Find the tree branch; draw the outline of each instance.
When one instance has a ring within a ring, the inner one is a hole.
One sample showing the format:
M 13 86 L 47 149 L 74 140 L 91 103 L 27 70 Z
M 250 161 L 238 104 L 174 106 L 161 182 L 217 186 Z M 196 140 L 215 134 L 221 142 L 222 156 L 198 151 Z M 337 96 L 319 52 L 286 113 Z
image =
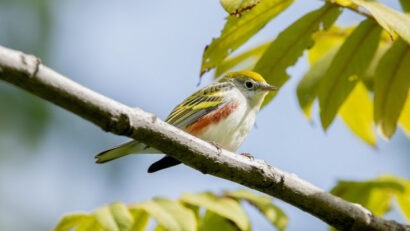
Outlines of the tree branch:
M 137 108 L 131 108 L 86 88 L 43 65 L 36 57 L 6 48 L 0 46 L 0 79 L 15 85 L 70 111 L 95 124 L 108 132 L 133 138 L 157 149 L 204 173 L 209 174 L 232 181 L 268 194 L 291 204 L 317 217 L 340 230 L 408 230 L 409 227 L 393 221 L 383 219 L 375 216 L 359 205 L 347 202 L 324 191 L 299 178 L 295 174 L 290 174 L 269 165 L 262 160 L 252 160 L 225 150 L 218 151 L 214 146 L 160 120 L 154 115 Z

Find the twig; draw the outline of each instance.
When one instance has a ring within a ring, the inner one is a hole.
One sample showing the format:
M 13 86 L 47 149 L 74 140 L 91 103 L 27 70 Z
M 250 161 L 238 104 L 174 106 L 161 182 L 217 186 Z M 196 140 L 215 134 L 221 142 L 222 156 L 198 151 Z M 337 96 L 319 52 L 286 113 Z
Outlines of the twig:
M 362 15 L 368 18 L 374 19 L 374 16 L 362 10 L 357 7 L 350 6 L 346 5 L 342 5 L 338 3 L 331 0 L 320 0 L 322 1 L 339 6 L 345 8 Z

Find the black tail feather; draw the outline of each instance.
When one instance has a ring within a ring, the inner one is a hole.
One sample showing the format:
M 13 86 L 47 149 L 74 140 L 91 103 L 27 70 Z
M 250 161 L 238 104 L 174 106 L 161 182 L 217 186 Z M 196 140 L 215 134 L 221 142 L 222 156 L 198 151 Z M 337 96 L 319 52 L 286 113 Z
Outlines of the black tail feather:
M 152 173 L 160 170 L 174 166 L 180 164 L 181 162 L 171 157 L 167 156 L 164 157 L 158 161 L 154 162 L 148 169 L 148 173 Z

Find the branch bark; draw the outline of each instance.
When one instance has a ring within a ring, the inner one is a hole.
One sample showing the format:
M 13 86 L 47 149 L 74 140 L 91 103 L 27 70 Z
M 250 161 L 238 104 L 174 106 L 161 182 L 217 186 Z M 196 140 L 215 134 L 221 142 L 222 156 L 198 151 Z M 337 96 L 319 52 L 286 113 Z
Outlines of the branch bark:
M 71 80 L 41 64 L 40 60 L 34 56 L 0 46 L 0 79 L 15 85 L 76 114 L 100 127 L 105 131 L 129 137 L 145 143 L 179 160 L 185 164 L 205 174 L 209 174 L 235 182 L 273 196 L 293 205 L 313 215 L 340 230 L 410 230 L 409 226 L 404 225 L 372 215 L 369 211 L 359 205 L 347 202 L 324 191 L 292 174 L 287 173 L 272 166 L 261 160 L 251 160 L 246 157 L 224 150 L 219 151 L 212 145 L 166 123 L 155 116 L 138 108 L 131 108 L 95 92 Z

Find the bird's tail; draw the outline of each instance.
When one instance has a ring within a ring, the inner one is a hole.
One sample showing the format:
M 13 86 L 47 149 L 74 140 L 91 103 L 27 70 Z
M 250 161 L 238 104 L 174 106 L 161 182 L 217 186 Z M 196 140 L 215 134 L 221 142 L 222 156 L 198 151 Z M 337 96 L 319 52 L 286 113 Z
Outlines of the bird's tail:
M 133 140 L 112 148 L 102 152 L 95 156 L 96 162 L 96 163 L 100 164 L 108 162 L 126 155 L 136 153 L 161 153 L 156 150 L 145 145 L 145 144 Z
M 153 173 L 160 170 L 174 166 L 180 164 L 181 162 L 171 157 L 167 156 L 164 157 L 158 161 L 157 161 L 151 165 L 148 169 L 148 173 Z

